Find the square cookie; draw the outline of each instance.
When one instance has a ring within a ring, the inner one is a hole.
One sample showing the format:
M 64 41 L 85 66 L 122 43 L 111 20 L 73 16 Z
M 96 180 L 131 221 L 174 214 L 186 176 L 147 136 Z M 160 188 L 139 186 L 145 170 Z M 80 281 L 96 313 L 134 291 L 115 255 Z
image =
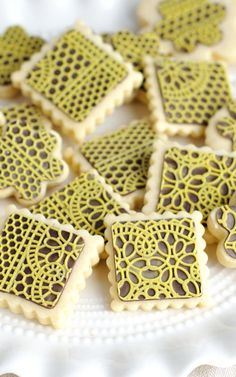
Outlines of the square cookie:
M 232 100 L 227 107 L 223 108 L 216 113 L 211 119 L 207 128 L 206 129 L 205 144 L 214 149 L 221 149 L 227 151 L 227 152 L 236 151 L 236 102 Z
M 191 215 L 185 212 L 181 212 L 176 215 L 167 212 L 162 215 L 156 213 L 146 216 L 140 213 L 132 215 L 123 215 L 116 217 L 111 215 L 106 218 L 107 229 L 105 233 L 107 241 L 106 248 L 108 255 L 107 264 L 109 268 L 109 280 L 111 284 L 110 292 L 112 299 L 111 308 L 116 311 L 127 310 L 133 311 L 139 309 L 147 310 L 156 309 L 165 309 L 169 307 L 178 308 L 185 307 L 192 308 L 198 305 L 207 305 L 207 297 L 206 279 L 208 272 L 206 265 L 208 255 L 204 252 L 205 244 L 203 237 L 204 229 L 201 223 L 201 214 L 196 211 Z
M 211 117 L 221 108 L 231 100 L 231 91 L 230 86 L 225 68 L 223 64 L 215 62 L 195 61 L 180 61 L 172 59 L 153 59 L 150 57 L 145 57 L 145 72 L 148 102 L 152 120 L 157 131 L 166 133 L 171 136 L 178 134 L 182 136 L 188 136 L 199 137 L 203 135 Z
M 155 211 L 162 213 L 168 210 L 177 213 L 182 210 L 191 213 L 196 210 L 200 211 L 203 216 L 203 224 L 206 225 L 207 219 L 210 213 L 213 209 L 222 205 L 228 204 L 235 190 L 236 180 L 236 153 L 228 153 L 221 151 L 215 151 L 206 147 L 199 148 L 192 145 L 181 145 L 175 142 L 156 140 L 154 147 L 154 151 L 151 160 L 144 202 L 143 212 L 147 213 L 151 213 Z M 213 242 L 213 239 L 206 234 L 207 242 Z
M 33 215 L 27 210 L 20 210 L 10 207 L 1 228 L 0 273 L 0 307 L 8 307 L 13 313 L 22 313 L 27 319 L 37 319 L 42 325 L 50 325 L 56 328 L 66 325 L 67 317 L 71 312 L 80 292 L 85 287 L 85 278 L 91 275 L 93 265 L 99 261 L 99 254 L 103 249 L 103 239 L 99 236 L 92 236 L 85 230 L 76 231 L 71 225 L 60 225 L 56 220 L 47 220 L 41 215 Z
M 114 192 L 119 194 L 131 207 L 140 206 L 142 203 L 151 153 L 155 136 L 155 132 L 151 128 L 149 120 L 145 118 L 139 120 L 135 120 L 125 127 L 121 128 L 114 132 L 106 134 L 103 136 L 96 137 L 90 141 L 83 144 L 76 152 L 71 149 L 66 150 L 64 156 L 68 163 L 76 170 L 87 171 L 94 167 L 104 179 L 107 184 L 111 186 Z
M 236 18 L 236 5 L 235 1 L 229 0 L 141 0 L 138 10 L 138 17 L 142 26 L 148 27 L 158 35 L 161 39 L 161 45 L 165 45 L 175 56 L 181 56 L 185 55 L 190 58 L 194 55 L 202 59 L 205 53 L 209 51 L 211 60 L 224 60 L 230 63 L 236 63 L 236 55 L 233 36 L 236 31 L 235 16 Z
M 111 113 L 116 106 L 120 105 L 132 95 L 133 91 L 142 84 L 142 75 L 134 70 L 130 64 L 124 62 L 121 56 L 107 44 L 103 43 L 102 38 L 96 35 L 81 22 L 77 22 L 74 28 L 67 31 L 57 39 L 44 46 L 40 53 L 35 55 L 31 60 L 23 65 L 20 71 L 13 74 L 12 79 L 15 86 L 20 88 L 25 96 L 30 97 L 33 102 L 41 107 L 45 114 L 50 116 L 55 124 L 66 134 L 71 135 L 78 142 L 82 142 L 86 134 L 91 133 L 97 124 L 101 123 L 107 114 Z

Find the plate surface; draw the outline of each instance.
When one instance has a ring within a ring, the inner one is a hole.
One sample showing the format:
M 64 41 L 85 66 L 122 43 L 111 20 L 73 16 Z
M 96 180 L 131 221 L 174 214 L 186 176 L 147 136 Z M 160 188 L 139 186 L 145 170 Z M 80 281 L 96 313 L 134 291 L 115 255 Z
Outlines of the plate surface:
M 201 364 L 212 364 L 222 366 L 231 365 L 236 362 L 235 350 L 236 346 L 236 272 L 220 267 L 215 258 L 215 251 L 213 247 L 209 252 L 211 307 L 207 309 L 181 310 L 177 311 L 169 310 L 161 312 L 113 313 L 109 308 L 109 287 L 107 279 L 107 269 L 104 262 L 95 268 L 94 272 L 82 294 L 73 316 L 66 329 L 57 331 L 41 326 L 35 322 L 29 321 L 4 309 L 0 309 L 0 373 L 10 371 L 25 377 L 32 376 L 38 377 L 53 376 L 89 376 L 93 373 L 97 376 L 130 376 L 157 375 L 162 377 L 185 376 L 195 367 Z M 47 38 L 62 30 L 79 18 L 84 19 L 96 32 L 113 31 L 123 28 L 136 29 L 135 7 L 139 1 L 136 0 L 0 0 L 0 21 L 1 29 L 13 23 L 23 24 L 29 32 L 38 33 Z M 96 135 L 118 128 L 133 119 L 146 115 L 146 108 L 138 102 L 115 110 L 114 114 L 106 119 L 105 123 L 96 130 Z M 1 200 L 0 205 L 0 212 L 14 200 Z M 236 71 L 231 69 L 231 78 L 236 93 Z M 180 140 L 183 144 L 186 140 Z

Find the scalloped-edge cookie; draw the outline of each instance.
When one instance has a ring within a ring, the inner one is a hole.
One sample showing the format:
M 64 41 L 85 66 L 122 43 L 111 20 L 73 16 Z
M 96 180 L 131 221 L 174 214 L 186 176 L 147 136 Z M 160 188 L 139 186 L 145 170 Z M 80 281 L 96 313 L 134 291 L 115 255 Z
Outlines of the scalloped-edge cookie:
M 216 208 L 211 212 L 208 218 L 208 224 L 207 222 L 209 232 L 216 238 L 217 242 L 216 255 L 219 262 L 224 266 L 230 268 L 236 268 L 236 206 L 231 204 Z
M 87 171 L 94 167 L 101 176 L 105 179 L 106 183 L 112 187 L 113 191 L 119 194 L 132 208 L 136 208 L 142 205 L 148 170 L 150 157 L 152 152 L 153 144 L 156 135 L 152 128 L 148 118 L 142 118 L 144 119 L 134 120 L 127 125 L 111 133 L 96 137 L 85 143 L 76 151 L 70 148 L 65 151 L 64 156 L 65 160 L 70 164 L 75 171 Z
M 205 53 L 209 53 L 212 60 L 223 60 L 230 63 L 236 63 L 236 55 L 233 36 L 236 32 L 236 26 L 235 22 L 236 12 L 236 2 L 229 0 L 141 0 L 138 10 L 138 17 L 142 26 L 148 27 L 152 31 L 156 32 L 161 39 L 160 45 L 162 45 L 176 56 L 181 56 L 185 55 L 190 58 L 193 56 L 203 57 Z
M 162 215 L 153 213 L 148 216 L 140 213 L 129 215 L 125 214 L 117 217 L 110 215 L 105 218 L 106 228 L 105 236 L 108 242 L 105 247 L 108 254 L 107 264 L 110 271 L 108 276 L 111 284 L 110 292 L 112 299 L 111 307 L 115 311 L 128 310 L 132 311 L 140 309 L 147 311 L 153 309 L 180 308 L 184 307 L 193 308 L 199 305 L 204 306 L 208 303 L 207 286 L 207 280 L 208 270 L 206 265 L 207 261 L 207 256 L 205 252 L 205 242 L 203 238 L 204 228 L 201 224 L 201 213 L 196 211 L 191 215 L 185 212 L 181 212 L 175 215 L 167 211 Z
M 92 132 L 97 124 L 102 123 L 106 115 L 110 114 L 115 107 L 124 103 L 142 83 L 142 75 L 133 69 L 132 65 L 124 62 L 120 54 L 114 51 L 110 45 L 103 43 L 102 38 L 96 35 L 86 26 L 81 22 L 77 22 L 73 29 L 67 31 L 57 39 L 45 45 L 39 53 L 34 55 L 31 60 L 23 65 L 20 71 L 16 72 L 12 75 L 13 84 L 20 89 L 25 96 L 31 98 L 32 102 L 41 107 L 43 112 L 51 117 L 53 123 L 59 127 L 61 131 L 73 137 L 80 144 L 86 135 Z
M 0 112 L 3 114 L 4 118 L 3 124 L 0 123 L 0 134 L 1 136 L 3 128 L 2 126 L 7 123 L 12 127 L 13 127 L 15 123 L 19 122 L 24 124 L 25 123 L 29 124 L 33 129 L 38 130 L 42 128 L 49 130 L 52 128 L 51 122 L 47 119 L 44 115 L 36 106 L 29 103 L 22 103 L 18 104 L 12 105 L 0 108 Z
M 31 205 L 38 202 L 44 197 L 48 186 L 54 186 L 64 181 L 67 177 L 69 173 L 68 167 L 62 158 L 61 153 L 61 137 L 54 131 L 50 131 L 43 127 L 37 128 L 32 127 L 30 123 L 23 122 L 19 118 L 12 123 L 6 122 L 1 131 L 0 146 L 0 198 L 6 198 L 14 194 L 17 201 L 24 205 Z
M 48 325 L 58 328 L 66 325 L 68 316 L 72 312 L 74 304 L 77 302 L 79 293 L 85 286 L 85 279 L 92 274 L 92 266 L 98 263 L 100 254 L 104 246 L 103 238 L 99 236 L 92 236 L 85 230 L 75 230 L 71 225 L 61 225 L 55 220 L 47 220 L 41 215 L 33 215 L 26 209 L 18 210 L 13 206 L 9 206 L 6 217 L 2 224 L 0 248 L 0 307 L 8 307 L 13 313 L 20 313 L 29 319 L 35 319 L 44 325 Z
M 18 94 L 19 90 L 13 87 L 11 80 L 11 74 L 15 71 L 17 71 L 24 62 L 30 59 L 33 54 L 39 51 L 44 43 L 44 41 L 42 38 L 28 35 L 26 31 L 20 26 L 19 25 L 8 27 L 0 37 L 0 98 L 12 98 Z
M 39 213 L 48 218 L 53 218 L 63 224 L 71 224 L 76 230 L 85 229 L 91 234 L 104 236 L 105 227 L 104 223 L 104 219 L 107 214 L 112 214 L 117 215 L 129 212 L 129 206 L 123 202 L 121 198 L 118 194 L 113 192 L 112 188 L 106 184 L 104 179 L 98 174 L 96 170 L 90 170 L 90 171 L 83 173 L 58 191 L 56 191 L 51 195 L 30 209 L 31 212 L 35 214 Z
M 188 61 L 172 59 L 156 59 L 146 56 L 144 67 L 146 81 L 148 104 L 150 111 L 152 120 L 157 131 L 166 133 L 171 136 L 175 135 L 199 137 L 203 135 L 210 119 L 216 112 L 231 100 L 231 90 L 225 67 L 222 63 L 201 61 Z
M 206 147 L 197 147 L 193 145 L 181 145 L 177 143 L 169 141 L 157 140 L 154 145 L 154 151 L 151 158 L 144 202 L 143 212 L 147 214 L 155 211 L 162 213 L 167 210 L 177 213 L 182 210 L 190 213 L 196 210 L 200 211 L 203 216 L 203 224 L 206 225 L 207 219 L 211 210 L 222 205 L 228 204 L 235 190 L 236 184 L 236 153 L 228 153 L 224 151 L 216 151 Z M 215 240 L 207 231 L 205 236 L 208 243 L 213 243 Z
M 236 151 L 236 103 L 235 101 L 231 103 L 230 102 L 229 106 L 221 109 L 212 117 L 206 129 L 205 144 L 214 149 L 221 149 L 227 151 L 227 152 Z

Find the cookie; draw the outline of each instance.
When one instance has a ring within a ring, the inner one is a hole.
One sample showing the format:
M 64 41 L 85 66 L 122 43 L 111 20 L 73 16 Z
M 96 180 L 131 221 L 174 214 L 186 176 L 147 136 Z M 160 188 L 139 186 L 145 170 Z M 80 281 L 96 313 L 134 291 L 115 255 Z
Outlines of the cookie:
M 67 149 L 64 155 L 67 162 L 76 170 L 87 171 L 94 167 L 105 180 L 107 184 L 111 186 L 114 192 L 119 194 L 131 207 L 139 206 L 142 201 L 146 183 L 149 161 L 152 151 L 152 147 L 155 136 L 155 134 L 151 127 L 148 118 L 139 120 L 135 120 L 128 125 L 114 132 L 102 136 L 96 137 L 90 141 L 83 144 L 76 152 L 72 149 Z
M 69 172 L 68 167 L 61 157 L 61 137 L 55 132 L 46 130 L 45 128 L 35 129 L 27 123 L 23 122 L 19 119 L 10 124 L 6 123 L 3 127 L 0 142 L 0 198 L 5 198 L 14 195 L 17 200 L 24 205 L 30 205 L 39 201 L 43 198 L 46 192 L 47 186 L 54 186 L 64 181 L 67 177 Z
M 11 74 L 19 69 L 23 62 L 29 60 L 32 55 L 41 49 L 42 45 L 44 44 L 44 40 L 42 38 L 28 35 L 22 27 L 18 26 L 10 26 L 0 37 L 0 98 L 9 98 L 13 97 L 18 94 L 18 90 L 12 86 L 11 78 Z
M 185 54 L 190 57 L 193 55 L 202 58 L 205 53 L 209 51 L 211 59 L 220 60 L 224 60 L 230 63 L 236 63 L 236 53 L 234 47 L 233 35 L 235 34 L 236 30 L 235 18 L 236 14 L 236 2 L 229 0 L 166 0 L 162 1 L 158 0 L 142 0 L 138 11 L 138 15 L 142 25 L 145 26 L 149 25 L 150 29 L 155 32 L 161 39 L 161 45 L 165 45 L 168 50 L 177 56 Z
M 142 212 L 149 213 L 155 211 L 162 213 L 167 210 L 176 213 L 182 210 L 191 213 L 196 210 L 200 211 L 203 216 L 203 224 L 206 226 L 208 216 L 213 209 L 222 205 L 228 204 L 235 190 L 236 180 L 236 153 L 228 153 L 221 151 L 215 151 L 206 147 L 199 148 L 192 145 L 182 145 L 168 141 L 156 140 L 154 147 L 154 152 L 151 159 L 144 201 L 145 205 Z M 208 243 L 212 243 L 215 240 L 207 232 L 205 236 Z
M 42 325 L 50 325 L 56 328 L 64 326 L 80 291 L 85 287 L 85 278 L 91 275 L 93 265 L 99 261 L 99 254 L 103 249 L 103 239 L 99 236 L 92 236 L 85 230 L 76 231 L 71 225 L 60 225 L 56 220 L 46 220 L 43 216 L 30 214 L 28 210 L 17 210 L 12 205 L 8 212 L 7 216 L 2 225 L 1 235 L 0 270 L 0 307 L 8 307 L 13 313 L 22 313 L 26 318 L 38 320 Z
M 216 250 L 217 260 L 224 266 L 230 268 L 236 268 L 236 205 L 226 205 L 214 209 L 209 216 L 208 221 L 208 229 L 213 236 L 217 239 L 218 242 Z
M 210 119 L 216 112 L 231 100 L 231 91 L 229 82 L 225 68 L 221 63 L 198 61 L 180 61 L 172 59 L 157 59 L 155 60 L 150 57 L 145 57 L 145 72 L 148 100 L 151 117 L 157 132 L 164 132 L 171 136 L 175 135 L 199 137 L 203 135 Z
M 220 110 L 212 117 L 206 130 L 206 134 L 205 143 L 209 146 L 214 149 L 221 149 L 227 151 L 227 152 L 236 151 L 236 101 L 228 104 L 228 107 L 223 108 Z
M 203 237 L 204 229 L 201 223 L 201 214 L 196 211 L 191 215 L 185 212 L 181 212 L 175 215 L 167 211 L 162 215 L 156 213 L 146 216 L 140 213 L 132 215 L 123 215 L 116 217 L 111 215 L 107 216 L 105 220 L 107 227 L 105 234 L 107 241 L 106 248 L 108 255 L 107 264 L 109 268 L 109 280 L 111 284 L 110 292 L 112 297 L 111 308 L 116 311 L 127 310 L 133 311 L 139 309 L 147 310 L 156 309 L 164 309 L 168 307 L 179 308 L 183 307 L 192 308 L 198 305 L 207 305 L 207 297 L 206 277 L 208 273 L 206 264 L 208 255 L 204 252 L 205 244 Z
M 82 174 L 60 190 L 55 192 L 51 195 L 30 209 L 31 212 L 35 214 L 39 213 L 48 218 L 55 218 L 59 223 L 66 224 L 71 224 L 76 230 L 85 229 L 92 235 L 99 235 L 104 236 L 105 227 L 104 223 L 104 219 L 107 214 L 113 214 L 117 215 L 128 212 L 129 208 L 127 204 L 123 203 L 119 195 L 114 193 L 109 185 L 107 185 L 102 177 L 94 170 L 89 170 L 91 171 Z
M 4 117 L 3 125 L 7 123 L 12 128 L 17 122 L 29 124 L 33 129 L 38 130 L 42 128 L 51 129 L 51 123 L 42 113 L 37 107 L 31 104 L 27 103 L 18 104 L 9 106 L 1 108 L 0 111 Z M 0 135 L 2 135 L 3 128 L 0 123 Z
M 21 89 L 24 95 L 31 98 L 33 103 L 41 107 L 44 113 L 50 116 L 54 124 L 61 128 L 62 132 L 73 137 L 78 143 L 82 142 L 85 136 L 93 131 L 96 125 L 102 122 L 107 114 L 111 113 L 116 106 L 120 105 L 132 95 L 133 91 L 142 84 L 142 75 L 134 70 L 130 64 L 124 62 L 121 56 L 107 44 L 103 43 L 101 37 L 95 35 L 82 23 L 78 22 L 73 29 L 66 32 L 56 40 L 44 46 L 39 54 L 34 55 L 31 60 L 23 65 L 20 71 L 13 74 L 12 79 L 15 86 Z

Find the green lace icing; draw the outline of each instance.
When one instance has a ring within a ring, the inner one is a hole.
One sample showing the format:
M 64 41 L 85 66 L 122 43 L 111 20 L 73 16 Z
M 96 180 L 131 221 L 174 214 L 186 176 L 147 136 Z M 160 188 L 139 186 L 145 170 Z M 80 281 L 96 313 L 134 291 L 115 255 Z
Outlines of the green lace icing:
M 210 119 L 217 111 L 231 100 L 231 94 L 230 87 L 224 67 L 220 63 L 198 62 L 184 62 L 164 60 L 156 65 L 156 73 L 160 88 L 166 120 L 171 123 L 184 124 L 192 124 L 207 125 Z
M 157 211 L 162 212 L 169 210 L 175 213 L 184 210 L 190 213 L 198 209 L 203 215 L 203 223 L 206 224 L 209 212 L 215 208 L 228 203 L 235 190 L 236 184 L 236 158 L 216 154 L 218 153 L 205 152 L 197 149 L 189 150 L 182 148 L 171 147 L 165 153 L 164 158 L 164 162 L 162 170 L 162 178 L 160 186 L 160 192 L 156 209 Z
M 198 297 L 202 295 L 201 288 L 201 281 L 199 267 L 196 250 L 196 238 L 194 224 L 192 219 L 184 218 L 179 219 L 136 221 L 119 222 L 112 224 L 112 240 L 115 253 L 115 261 L 116 277 L 118 294 L 121 300 L 129 301 L 172 299 Z
M 228 104 L 229 116 L 224 117 L 218 121 L 216 125 L 216 129 L 220 135 L 230 140 L 232 144 L 232 150 L 236 152 L 236 103 L 232 101 Z
M 26 78 L 26 83 L 49 100 L 70 118 L 75 121 L 83 121 L 98 104 L 127 76 L 128 72 L 125 66 L 113 58 L 78 31 L 72 30 L 64 34 L 55 45 L 53 49 L 45 54 L 45 56 L 35 65 Z
M 32 207 L 31 212 L 43 214 L 46 218 L 55 218 L 60 222 L 66 224 L 71 224 L 76 229 L 85 229 L 93 235 L 99 235 L 104 236 L 105 227 L 104 222 L 105 216 L 110 213 L 117 215 L 127 212 L 126 211 L 106 190 L 99 180 L 90 172 L 82 174 L 61 190 L 56 192 L 42 201 L 36 206 Z
M 152 146 L 155 135 L 150 126 L 147 120 L 143 119 L 134 122 L 132 125 L 102 137 L 93 138 L 95 139 L 82 145 L 80 151 L 93 167 L 97 169 L 101 176 L 103 176 L 107 183 L 113 187 L 113 190 L 121 195 L 126 195 L 137 190 L 145 187 L 149 165 L 149 161 L 152 151 Z
M 206 0 L 167 0 L 161 2 L 159 10 L 163 17 L 163 19 L 155 25 L 154 30 L 162 39 L 170 40 L 177 51 L 192 52 L 198 43 L 208 46 L 216 44 L 222 40 L 222 33 L 219 27 L 221 21 L 225 18 L 226 12 L 225 6 L 222 4 L 210 2 Z
M 42 38 L 29 36 L 21 27 L 17 26 L 13 26 L 8 28 L 2 36 L 0 36 L 0 85 L 7 85 L 11 84 L 11 75 L 14 71 L 18 70 L 23 62 L 29 60 L 32 54 L 40 50 L 44 42 Z
M 8 218 L 1 233 L 0 276 L 0 291 L 18 296 L 49 309 L 55 307 L 60 298 L 64 288 L 70 276 L 74 265 L 78 259 L 84 247 L 84 240 L 72 231 L 66 231 L 26 216 L 21 214 L 13 213 Z
M 36 130 L 27 123 L 23 123 L 18 120 L 14 125 L 7 125 L 4 127 L 0 141 L 0 191 L 11 187 L 16 191 L 19 198 L 29 202 L 36 201 L 41 195 L 43 182 L 49 182 L 58 179 L 64 172 L 64 166 L 60 160 L 54 156 L 54 151 L 58 146 L 58 140 L 54 135 L 44 129 Z
M 148 55 L 155 57 L 159 55 L 159 37 L 154 33 L 148 32 L 150 33 L 145 33 L 137 35 L 128 31 L 121 31 L 112 35 L 111 40 L 113 46 L 123 57 L 127 61 L 133 64 L 136 69 L 140 71 L 144 70 L 143 69 L 143 56 Z
M 22 103 L 24 104 L 21 104 L 9 107 L 5 107 L 0 110 L 3 114 L 7 123 L 9 124 L 9 127 L 13 127 L 14 124 L 18 122 L 23 123 L 27 123 L 33 128 L 36 130 L 40 129 L 40 128 L 44 127 L 42 119 L 42 114 L 40 110 L 36 107 L 34 105 L 28 104 Z M 0 135 L 2 135 L 3 127 L 0 127 Z
M 217 222 L 221 227 L 227 231 L 228 235 L 225 237 L 224 242 L 224 249 L 226 254 L 234 260 L 236 259 L 236 206 L 232 206 L 226 205 L 217 209 L 215 217 Z

